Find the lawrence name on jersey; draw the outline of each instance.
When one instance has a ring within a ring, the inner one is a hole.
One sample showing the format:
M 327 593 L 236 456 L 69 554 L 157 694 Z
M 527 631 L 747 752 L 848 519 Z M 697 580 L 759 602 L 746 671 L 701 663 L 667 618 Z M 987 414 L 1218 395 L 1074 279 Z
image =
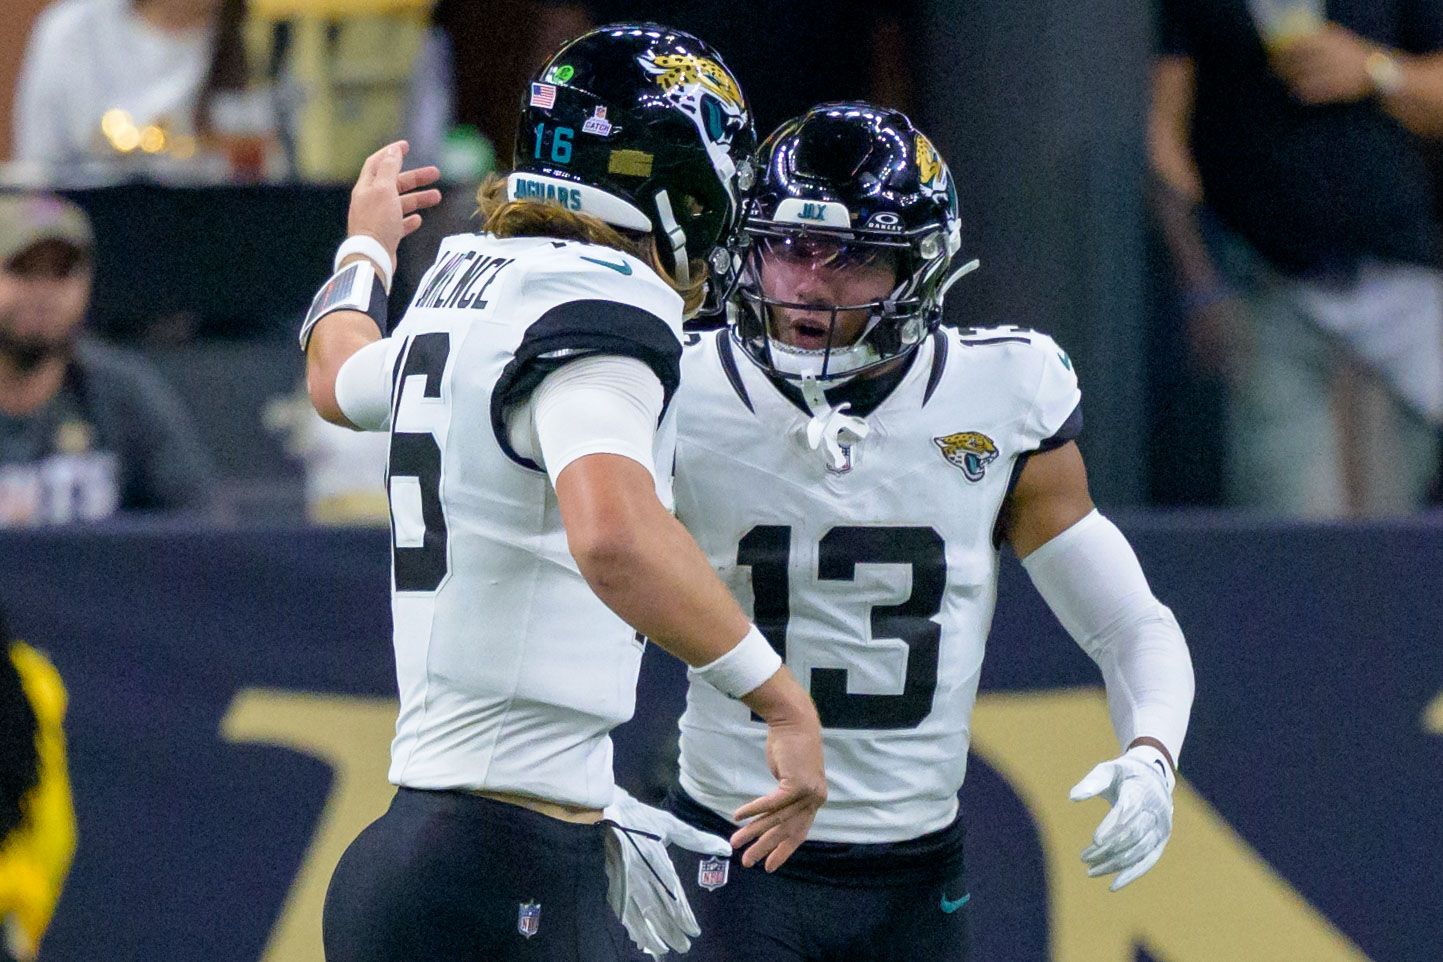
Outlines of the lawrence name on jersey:
M 950 267 L 961 242 L 951 176 L 927 139 L 900 113 L 854 103 L 821 105 L 779 129 L 761 148 L 763 171 L 746 227 L 753 240 L 728 329 L 689 337 L 679 398 L 675 507 L 720 576 L 811 693 L 823 726 L 830 790 L 809 840 L 775 876 L 679 852 L 676 862 L 706 933 L 691 956 L 710 960 L 965 959 L 967 914 L 958 796 L 966 768 L 972 710 L 996 597 L 1000 544 L 1009 540 L 1056 615 L 1101 666 L 1123 755 L 1089 774 L 1074 795 L 1102 794 L 1117 807 L 1086 856 L 1092 874 L 1119 872 L 1116 888 L 1150 868 L 1170 832 L 1173 768 L 1191 710 L 1192 674 L 1186 647 L 1171 613 L 1154 599 L 1127 542 L 1092 506 L 1075 440 L 1081 429 L 1080 393 L 1070 358 L 1049 336 L 1017 328 L 959 330 L 939 327 L 941 298 L 949 284 L 976 265 Z M 693 680 L 681 724 L 680 788 L 669 804 L 682 819 L 711 831 L 726 831 L 728 813 L 768 785 L 760 726 L 746 708 Z

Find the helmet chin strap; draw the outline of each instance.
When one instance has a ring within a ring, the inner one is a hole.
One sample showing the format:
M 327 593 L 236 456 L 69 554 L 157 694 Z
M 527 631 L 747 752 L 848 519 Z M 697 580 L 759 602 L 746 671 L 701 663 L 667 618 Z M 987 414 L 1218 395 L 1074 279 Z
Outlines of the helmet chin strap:
M 935 299 L 940 303 L 950 287 L 963 277 L 980 268 L 980 259 L 974 259 L 957 268 L 946 278 L 940 286 Z
M 806 426 L 807 442 L 812 450 L 821 452 L 829 471 L 840 473 L 850 470 L 853 465 L 853 451 L 871 430 L 863 419 L 846 414 L 851 404 L 845 403 L 835 407 L 830 405 L 820 384 L 811 373 L 803 374 L 801 382 L 802 395 L 813 416 Z
M 684 288 L 690 286 L 689 263 L 686 253 L 686 235 L 676 220 L 666 190 L 660 190 L 655 196 L 660 224 L 672 248 L 673 260 L 673 273 L 678 285 Z

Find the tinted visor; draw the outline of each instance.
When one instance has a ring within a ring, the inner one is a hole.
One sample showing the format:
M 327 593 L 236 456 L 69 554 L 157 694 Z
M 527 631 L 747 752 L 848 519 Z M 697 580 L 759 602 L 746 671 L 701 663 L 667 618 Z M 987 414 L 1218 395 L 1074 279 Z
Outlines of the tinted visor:
M 895 272 L 900 264 L 900 248 L 836 235 L 813 232 L 783 234 L 762 234 L 753 238 L 753 255 L 766 260 L 777 260 L 793 265 L 806 265 L 815 270 L 828 269 L 845 270 L 879 266 L 890 268 Z

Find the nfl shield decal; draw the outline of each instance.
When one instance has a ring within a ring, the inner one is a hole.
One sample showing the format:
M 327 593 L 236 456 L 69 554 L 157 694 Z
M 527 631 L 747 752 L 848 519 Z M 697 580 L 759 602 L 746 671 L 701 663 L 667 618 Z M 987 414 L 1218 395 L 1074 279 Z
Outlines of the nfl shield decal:
M 717 857 L 701 859 L 699 863 L 698 876 L 698 885 L 702 888 L 709 891 L 718 889 L 727 883 L 729 871 L 729 859 Z
M 540 903 L 533 901 L 518 904 L 517 931 L 528 939 L 538 934 L 541 909 Z

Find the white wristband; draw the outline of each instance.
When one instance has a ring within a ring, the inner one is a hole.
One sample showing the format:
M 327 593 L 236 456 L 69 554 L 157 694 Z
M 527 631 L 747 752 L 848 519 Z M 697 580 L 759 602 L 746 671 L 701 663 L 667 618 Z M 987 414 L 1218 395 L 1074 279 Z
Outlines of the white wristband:
M 711 663 L 691 670 L 691 674 L 732 698 L 741 698 L 758 688 L 782 667 L 782 660 L 759 630 L 754 625 L 735 647 Z
M 393 277 L 394 268 L 390 254 L 378 240 L 370 235 L 359 234 L 348 237 L 338 248 L 333 261 L 333 272 L 339 272 L 343 259 L 352 255 L 362 255 L 374 262 L 380 274 L 385 291 L 389 293 Z

